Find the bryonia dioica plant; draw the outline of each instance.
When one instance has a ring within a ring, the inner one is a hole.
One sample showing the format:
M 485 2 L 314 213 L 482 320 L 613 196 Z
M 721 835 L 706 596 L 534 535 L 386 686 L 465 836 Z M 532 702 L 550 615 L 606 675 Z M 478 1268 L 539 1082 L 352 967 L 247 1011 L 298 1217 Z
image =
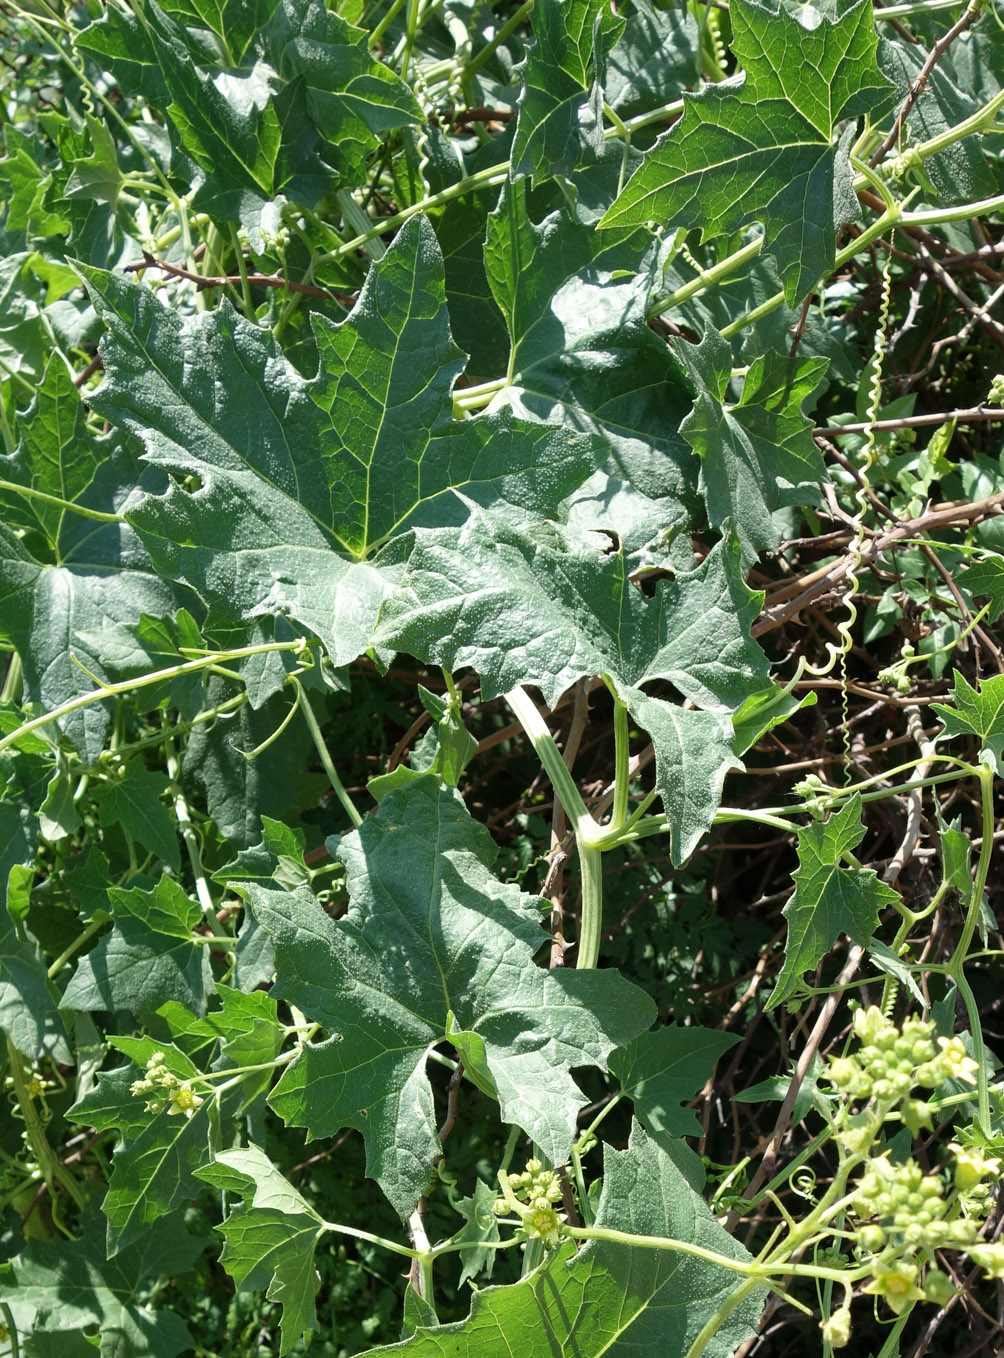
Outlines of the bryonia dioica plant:
M 1004 10 L 999 0 L 188 0 L 4 0 L 0 5 L 0 562 L 1 1196 L 0 1352 L 13 1358 L 394 1353 L 422 1358 L 819 1353 L 996 1354 L 1004 1251 L 995 1192 L 1004 1158 L 998 790 L 1004 741 L 1004 466 Z

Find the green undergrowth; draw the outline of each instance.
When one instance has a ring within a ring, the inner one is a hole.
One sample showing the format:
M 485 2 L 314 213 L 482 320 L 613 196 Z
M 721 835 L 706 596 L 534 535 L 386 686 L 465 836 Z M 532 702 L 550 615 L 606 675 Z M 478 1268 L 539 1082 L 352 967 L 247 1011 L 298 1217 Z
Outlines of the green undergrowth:
M 1004 1252 L 995 1192 L 1004 1160 L 998 783 L 1004 746 L 1004 481 L 1000 435 L 1004 397 L 1004 14 L 999 3 L 750 0 L 335 0 L 40 0 L 0 5 L 0 790 L 0 1070 L 0 1352 L 13 1358 L 398 1353 L 428 1358 L 862 1354 L 995 1354 Z

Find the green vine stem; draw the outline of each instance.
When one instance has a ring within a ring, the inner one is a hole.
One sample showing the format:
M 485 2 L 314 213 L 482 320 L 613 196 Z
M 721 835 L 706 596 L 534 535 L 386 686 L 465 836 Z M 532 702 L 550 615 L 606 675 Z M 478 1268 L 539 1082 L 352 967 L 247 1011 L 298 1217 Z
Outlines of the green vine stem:
M 76 1180 L 65 1168 L 48 1141 L 43 1120 L 31 1091 L 24 1057 L 9 1037 L 6 1042 L 10 1075 L 14 1092 L 25 1126 L 28 1142 L 50 1195 L 53 1207 L 53 1221 L 69 1236 L 70 1232 L 59 1223 L 57 1185 L 66 1193 L 79 1209 L 84 1205 L 84 1193 Z
M 337 798 L 354 826 L 361 826 L 363 818 L 349 796 L 335 768 L 319 725 L 305 690 L 297 677 L 291 675 L 289 680 L 296 688 L 302 713 L 309 730 L 319 757 Z
M 0 1314 L 3 1318 L 3 1327 L 6 1331 L 6 1341 L 9 1346 L 10 1358 L 19 1358 L 21 1353 L 17 1328 L 9 1305 L 5 1302 L 0 1302 Z
M 531 742 L 574 829 L 580 844 L 587 843 L 591 844 L 600 836 L 600 828 L 588 810 L 571 774 L 565 764 L 550 732 L 535 704 L 522 686 L 516 686 L 505 695 L 507 703 L 511 707 Z
M 95 510 L 82 505 L 24 485 L 0 479 L 0 490 L 12 492 L 28 500 L 34 499 L 97 522 L 121 524 L 127 522 L 122 515 Z
M 627 819 L 630 776 L 629 726 L 627 705 L 617 694 L 612 681 L 604 675 L 604 681 L 612 695 L 614 704 L 615 772 L 614 798 L 607 829 L 616 830 L 623 826 Z
M 576 968 L 591 968 L 597 966 L 602 931 L 603 886 L 602 877 L 602 852 L 609 837 L 589 812 L 551 734 L 533 701 L 520 685 L 506 693 L 506 699 L 528 736 L 575 831 L 579 855 L 582 890 L 580 929 Z
M 985 1133 L 990 1135 L 990 1110 L 985 1048 L 977 1002 L 964 972 L 968 951 L 979 922 L 993 849 L 994 807 L 994 768 L 988 763 L 983 763 L 979 770 L 983 832 L 980 852 L 961 936 L 946 970 L 954 981 L 966 1009 L 977 1069 L 978 1119 Z
M 290 642 L 264 643 L 223 652 L 215 652 L 193 660 L 152 672 L 141 677 L 100 686 L 63 703 L 48 712 L 31 719 L 0 740 L 0 753 L 14 745 L 25 736 L 93 703 L 124 695 L 186 675 L 209 669 L 220 663 L 259 654 L 288 651 L 301 652 L 310 644 L 301 638 Z
M 598 964 L 602 930 L 603 896 L 602 865 L 602 851 L 580 842 L 578 848 L 581 874 L 581 922 L 576 959 L 576 969 L 595 968 Z

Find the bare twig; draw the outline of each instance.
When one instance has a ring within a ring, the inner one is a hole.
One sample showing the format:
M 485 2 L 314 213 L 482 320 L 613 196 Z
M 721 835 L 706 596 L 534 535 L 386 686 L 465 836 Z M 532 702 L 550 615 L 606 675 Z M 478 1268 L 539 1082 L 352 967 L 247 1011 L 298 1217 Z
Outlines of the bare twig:
M 836 1008 L 843 999 L 842 988 L 854 977 L 865 951 L 861 945 L 854 945 L 849 951 L 847 961 L 836 979 L 834 992 L 827 997 L 799 1058 L 774 1128 L 768 1140 L 757 1171 L 744 1194 L 747 1199 L 752 1199 L 761 1185 L 769 1180 L 773 1172 L 783 1140 L 788 1131 L 795 1103 L 811 1063 L 823 1041 Z M 738 1220 L 737 1214 L 731 1213 L 728 1228 L 733 1231 Z
M 986 306 L 977 302 L 966 293 L 937 258 L 926 247 L 922 247 L 917 255 L 917 261 L 920 266 L 935 277 L 941 285 L 963 308 L 974 323 L 980 325 L 987 333 L 990 339 L 1004 352 L 1004 327 L 989 314 Z
M 922 788 L 916 787 L 907 796 L 907 824 L 901 841 L 894 855 L 882 874 L 883 880 L 891 886 L 895 886 L 903 869 L 913 856 L 920 840 L 923 794 Z M 927 777 L 933 765 L 933 758 L 936 752 L 936 745 L 927 735 L 922 724 L 919 707 L 914 705 L 906 709 L 907 727 L 921 754 L 923 762 L 917 766 L 914 776 L 919 782 Z
M 867 432 L 870 428 L 881 431 L 915 427 L 939 426 L 953 420 L 958 424 L 1004 420 L 1004 409 L 980 406 L 974 408 L 876 421 L 870 424 L 866 422 L 816 428 L 813 433 L 817 437 L 833 438 L 843 434 L 859 434 Z
M 812 603 L 816 603 L 841 584 L 852 564 L 870 564 L 898 542 L 940 529 L 962 524 L 968 525 L 999 514 L 1004 506 L 1004 491 L 983 500 L 962 505 L 952 505 L 925 513 L 915 519 L 901 522 L 866 541 L 854 559 L 849 553 L 796 580 L 783 582 L 770 595 L 770 603 L 752 629 L 752 636 L 761 636 L 788 621 Z
M 74 385 L 79 388 L 83 386 L 95 373 L 103 370 L 103 361 L 100 354 L 96 354 L 88 363 L 82 371 L 74 376 L 73 381 Z
M 906 119 L 926 87 L 931 72 L 952 43 L 964 32 L 968 30 L 979 16 L 981 7 L 971 2 L 960 19 L 935 43 L 898 111 L 890 131 L 872 157 L 870 163 L 873 169 L 881 162 L 892 147 L 896 145 Z
M 279 275 L 266 275 L 258 273 L 248 273 L 244 279 L 240 274 L 214 275 L 202 275 L 155 257 L 144 251 L 143 260 L 126 266 L 124 272 L 140 272 L 147 268 L 157 268 L 169 276 L 194 283 L 199 291 L 228 286 L 240 286 L 246 281 L 249 285 L 266 287 L 293 292 L 334 301 L 342 306 L 351 308 L 356 300 L 354 296 L 287 279 Z

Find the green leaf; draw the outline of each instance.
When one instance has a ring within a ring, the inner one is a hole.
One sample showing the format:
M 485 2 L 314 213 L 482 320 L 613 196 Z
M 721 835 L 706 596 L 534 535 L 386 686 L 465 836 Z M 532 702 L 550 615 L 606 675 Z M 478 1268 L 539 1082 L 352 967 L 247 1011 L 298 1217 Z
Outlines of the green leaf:
M 986 619 L 993 624 L 1004 611 L 1004 557 L 994 554 L 974 563 L 965 573 L 958 577 L 958 583 L 974 596 L 987 599 L 991 605 Z
M 640 225 L 653 219 L 668 227 L 699 228 L 703 238 L 734 234 L 753 221 L 764 223 L 765 250 L 774 257 L 789 306 L 803 299 L 833 267 L 837 227 L 857 216 L 848 151 L 839 128 L 886 102 L 890 86 L 876 65 L 876 40 L 871 4 L 858 0 L 836 16 L 811 8 L 773 10 L 751 0 L 738 0 L 730 9 L 733 53 L 744 73 L 686 96 L 683 120 L 661 138 L 604 219 L 603 226 Z
M 288 889 L 310 882 L 310 872 L 304 861 L 306 838 L 301 827 L 291 828 L 281 821 L 263 815 L 261 819 L 262 839 L 255 847 L 241 850 L 233 861 L 213 873 L 213 880 L 223 883 L 251 880 L 272 881 Z
M 736 1035 L 703 1028 L 681 1028 L 674 1025 L 655 1029 L 640 1036 L 611 1055 L 609 1063 L 611 1073 L 619 1080 L 621 1093 L 632 1099 L 636 1116 L 647 1133 L 664 1146 L 667 1138 L 699 1135 L 701 1130 L 694 1113 L 679 1106 L 695 1098 L 713 1072 L 717 1059 L 740 1040 Z
M 98 1074 L 95 1086 L 72 1106 L 70 1113 L 77 1123 L 101 1129 L 117 1128 L 122 1138 L 115 1150 L 109 1187 L 101 1207 L 107 1220 L 107 1252 L 110 1259 L 143 1238 L 160 1219 L 195 1198 L 202 1188 L 194 1172 L 206 1163 L 220 1143 L 220 1111 L 214 1098 L 202 1090 L 204 1102 L 188 1117 L 166 1108 L 154 1113 L 146 1110 L 148 1095 L 132 1093 L 131 1085 L 143 1076 L 145 1065 L 155 1051 L 162 1055 L 165 1068 L 182 1081 L 192 1081 L 201 1073 L 187 1055 L 172 1044 L 159 1044 L 148 1038 L 119 1040 L 115 1043 L 133 1059 L 127 1064 Z
M 811 691 L 796 697 L 793 693 L 785 693 L 781 686 L 774 684 L 769 688 L 750 696 L 733 717 L 735 736 L 734 746 L 736 755 L 741 757 L 769 731 L 788 720 L 794 713 L 817 702 L 817 695 Z
M 926 1006 L 925 998 L 918 985 L 913 973 L 905 964 L 902 959 L 885 944 L 873 937 L 868 944 L 868 955 L 878 969 L 893 977 L 907 989 L 916 1002 L 919 1009 L 923 1010 Z
M 168 1213 L 185 1205 L 198 1195 L 200 1185 L 194 1173 L 207 1161 L 220 1138 L 219 1117 L 214 1100 L 210 1097 L 190 1118 L 180 1115 L 173 1116 L 167 1111 L 146 1115 L 145 1125 L 137 1138 L 116 1148 L 109 1187 L 102 1207 L 108 1222 L 107 1250 L 110 1258 L 140 1239 Z M 143 1105 L 141 1095 L 135 1100 Z
M 85 490 L 107 452 L 86 430 L 86 411 L 61 356 L 51 357 L 30 406 L 18 415 L 19 442 L 14 454 L 0 458 L 0 478 L 72 503 Z M 0 491 L 5 521 L 39 534 L 54 552 L 61 537 L 61 526 L 68 511 L 36 498 L 21 497 L 11 491 Z
M 796 991 L 805 972 L 815 967 L 843 931 L 863 946 L 877 929 L 880 910 L 900 899 L 898 893 L 880 880 L 873 869 L 843 867 L 840 860 L 860 843 L 865 833 L 861 818 L 861 798 L 857 794 L 824 822 L 813 822 L 798 831 L 799 868 L 792 874 L 797 889 L 783 911 L 788 927 L 785 962 L 767 1006 L 771 1010 Z
M 598 155 L 602 148 L 602 89 L 599 82 L 604 54 L 621 33 L 624 22 L 601 0 L 555 0 L 535 9 L 532 20 L 534 36 L 522 67 L 523 83 L 519 98 L 519 115 L 511 156 L 512 178 L 530 175 L 536 180 L 574 172 L 585 148 Z
M 941 848 L 944 880 L 965 900 L 972 890 L 972 842 L 962 827 L 961 816 L 946 824 L 941 818 L 939 813 L 938 825 Z
M 152 2 L 141 16 L 112 9 L 77 38 L 77 46 L 93 55 L 130 90 L 140 90 L 167 115 L 172 141 L 203 172 L 192 199 L 193 207 L 221 219 L 253 219 L 263 206 L 281 194 L 313 204 L 330 185 L 331 172 L 318 155 L 318 133 L 308 117 L 303 80 L 280 82 L 272 69 L 260 59 L 238 69 L 209 66 L 193 35 Z
M 93 300 L 109 331 L 104 343 L 105 383 L 90 400 L 95 409 L 141 436 L 148 460 L 199 482 L 195 492 L 175 483 L 165 495 L 147 498 L 130 516 L 162 574 L 191 583 L 221 620 L 285 613 L 320 636 L 337 666 L 366 651 L 387 575 L 369 559 L 380 546 L 415 523 L 460 522 L 468 512 L 456 492 L 487 503 L 510 503 L 523 514 L 547 514 L 596 467 L 591 441 L 498 413 L 453 421 L 451 388 L 463 365 L 448 329 L 441 254 L 427 221 L 412 219 L 371 272 L 352 315 L 339 325 L 313 317 L 321 367 L 316 379 L 304 382 L 262 330 L 237 318 L 226 304 L 205 316 L 185 319 L 163 307 L 148 290 L 90 270 Z
M 494 1211 L 494 1203 L 498 1195 L 497 1188 L 477 1178 L 472 1196 L 458 1199 L 451 1205 L 465 1217 L 465 1224 L 453 1237 L 461 1246 L 459 1253 L 462 1264 L 459 1284 L 482 1275 L 490 1279 L 499 1253 L 489 1246 L 500 1239 L 498 1218 Z
M 95 789 L 94 795 L 104 824 L 120 824 L 129 837 L 160 858 L 178 873 L 182 865 L 176 825 L 169 810 L 159 799 L 171 789 L 170 781 L 165 775 L 147 770 L 140 761 L 134 759 L 126 764 L 121 779 L 112 779 Z
M 162 0 L 161 9 L 187 27 L 205 28 L 219 39 L 222 50 L 228 53 L 235 63 L 240 64 L 257 33 L 268 21 L 276 5 L 276 0 Z
M 72 1059 L 64 1026 L 58 1011 L 59 995 L 48 978 L 46 965 L 35 942 L 22 926 L 16 925 L 7 908 L 0 908 L 0 1028 L 24 1056 L 33 1061 L 46 1054 L 58 1062 L 69 1063 Z M 10 833 L 14 844 L 21 828 L 17 811 L 7 804 L 0 804 L 0 835 Z M 4 862 L 4 878 L 12 871 L 12 866 Z
M 676 862 L 687 856 L 713 816 L 726 770 L 736 764 L 731 749 L 731 723 L 719 713 L 739 706 L 766 678 L 766 661 L 748 633 L 761 599 L 741 581 L 738 542 L 719 543 L 696 570 L 669 583 L 660 581 L 650 599 L 632 584 L 624 553 L 557 551 L 488 515 L 474 513 L 462 530 L 419 531 L 402 581 L 383 609 L 377 641 L 454 670 L 469 664 L 479 672 L 486 698 L 526 682 L 538 686 L 550 707 L 579 677 L 605 675 L 655 743 L 657 784 L 672 826 L 672 851 Z M 707 712 L 688 711 L 641 691 L 641 685 L 656 679 L 667 680 Z
M 26 699 L 49 710 L 95 688 L 95 678 L 102 682 L 123 677 L 130 664 L 120 669 L 104 655 L 104 638 L 134 632 L 142 615 L 171 616 L 177 608 L 178 590 L 149 570 L 149 560 L 127 524 L 100 524 L 69 512 L 60 516 L 55 546 L 38 530 L 23 540 L 0 523 L 0 635 L 17 649 L 24 667 Z M 144 485 L 151 490 L 162 482 L 159 472 L 143 478 L 133 458 L 115 445 L 98 443 L 101 464 L 78 498 L 83 505 L 110 513 Z M 59 727 L 87 760 L 94 761 L 102 749 L 109 719 L 105 705 L 92 703 L 61 719 Z M 79 459 L 86 468 L 94 464 L 94 449 L 74 440 L 64 456 Z M 24 476 L 44 480 L 48 475 L 44 465 L 24 466 Z M 133 665 L 143 649 L 135 644 L 129 655 Z M 71 398 L 79 407 L 76 391 Z M 46 527 L 56 529 L 54 519 Z
M 260 46 L 283 79 L 303 81 L 307 115 L 324 140 L 323 156 L 350 185 L 365 183 L 367 156 L 380 145 L 380 135 L 411 123 L 425 123 L 422 109 L 406 82 L 369 52 L 369 34 L 354 26 L 319 0 L 286 0 L 276 5 L 270 22 L 261 30 Z
M 245 756 L 271 737 L 288 714 L 290 699 L 279 693 L 257 710 L 246 704 L 225 723 L 202 723 L 190 733 L 182 760 L 183 783 L 196 783 L 204 794 L 207 808 L 223 838 L 238 847 L 254 845 L 261 835 L 262 817 L 284 815 L 301 803 L 313 804 L 326 780 L 304 773 L 312 744 L 306 724 L 298 720 L 254 759 Z M 232 682 L 214 675 L 206 689 L 207 706 L 222 702 L 238 691 Z
M 942 135 L 976 113 L 984 103 L 974 90 L 967 89 L 953 68 L 953 54 L 950 48 L 933 67 L 925 72 L 922 97 L 913 101 L 906 123 L 906 146 L 927 141 Z M 926 188 L 934 190 L 934 200 L 949 205 L 992 195 L 998 186 L 986 160 L 980 137 L 972 136 L 956 141 L 942 152 L 924 159 L 921 174 Z M 879 62 L 883 71 L 897 86 L 897 103 L 904 99 L 917 81 L 928 55 L 922 46 L 882 40 L 879 46 Z M 968 35 L 961 35 L 964 45 Z
M 632 0 L 622 34 L 607 58 L 605 81 L 605 100 L 623 119 L 645 112 L 678 97 L 683 91 L 696 85 L 699 77 L 699 37 L 697 23 L 690 12 L 671 8 L 659 9 L 648 0 Z
M 587 1101 L 570 1076 L 572 1067 L 605 1065 L 610 1050 L 647 1028 L 654 1012 L 649 998 L 613 971 L 543 971 L 532 959 L 545 940 L 535 901 L 490 875 L 496 849 L 486 831 L 470 819 L 457 793 L 428 776 L 386 796 L 360 828 L 339 843 L 351 902 L 347 916 L 335 923 L 303 887 L 289 895 L 254 884 L 246 888 L 251 910 L 272 936 L 280 979 L 273 993 L 289 1001 L 332 1034 L 324 1043 L 310 1043 L 288 1068 L 269 1099 L 284 1121 L 306 1126 L 311 1137 L 328 1136 L 349 1125 L 364 1132 L 368 1168 L 403 1219 L 413 1210 L 440 1149 L 425 1063 L 430 1049 L 448 1038 L 450 1024 L 483 1042 L 484 1059 L 497 1091 L 503 1120 L 522 1127 L 550 1160 L 561 1164 L 569 1153 L 578 1109 Z
M 28 1241 L 22 1253 L 8 1263 L 9 1275 L 0 1273 L 0 1298 L 24 1308 L 35 1308 L 35 1326 L 40 1331 L 77 1333 L 87 1326 L 100 1327 L 100 1358 L 170 1358 L 191 1348 L 193 1340 L 182 1320 L 172 1311 L 163 1307 L 153 1311 L 144 1300 L 164 1276 L 188 1270 L 204 1243 L 186 1233 L 179 1218 L 162 1219 L 159 1230 L 148 1232 L 139 1242 L 106 1262 L 103 1223 L 97 1210 L 88 1211 L 85 1233 L 77 1240 Z
M 689 385 L 671 350 L 647 322 L 652 292 L 661 282 L 663 260 L 660 243 L 641 231 L 597 234 L 591 221 L 577 220 L 566 207 L 550 213 L 537 225 L 528 217 L 525 184 L 506 186 L 489 220 L 483 260 L 495 300 L 504 316 L 512 344 L 504 399 L 518 412 L 575 431 L 588 431 L 600 436 L 609 452 L 603 467 L 609 484 L 596 486 L 590 527 L 609 527 L 623 536 L 626 523 L 613 494 L 639 502 L 648 510 L 644 541 L 684 518 L 683 504 L 692 498 L 698 467 L 679 429 L 692 403 Z
M 156 933 L 189 941 L 197 925 L 202 922 L 203 912 L 199 904 L 188 896 L 178 882 L 168 876 L 161 876 L 150 892 L 140 888 L 124 889 L 111 887 L 108 891 L 108 900 L 117 919 L 134 917 Z
M 406 1358 L 475 1358 L 513 1351 L 516 1335 L 521 1358 L 551 1358 L 560 1353 L 581 1358 L 631 1358 L 638 1353 L 683 1358 L 707 1321 L 743 1280 L 744 1274 L 675 1253 L 606 1242 L 591 1242 L 579 1252 L 566 1244 L 519 1284 L 476 1291 L 468 1320 L 418 1332 L 403 1344 L 372 1349 L 373 1358 L 399 1354 Z M 595 1226 L 662 1237 L 699 1245 L 744 1264 L 752 1261 L 746 1251 L 717 1223 L 691 1181 L 696 1158 L 679 1142 L 664 1150 L 635 1123 L 627 1150 L 604 1149 L 604 1184 Z M 765 1289 L 756 1289 L 733 1310 L 702 1351 L 709 1358 L 728 1358 L 756 1329 Z
M 764 1102 L 783 1102 L 788 1096 L 793 1076 L 787 1074 L 771 1077 L 733 1095 L 734 1102 L 745 1104 L 758 1104 Z M 814 1055 L 804 1078 L 801 1082 L 791 1111 L 792 1125 L 797 1126 L 804 1118 L 814 1103 L 819 1104 L 816 1085 L 821 1066 L 820 1057 Z M 825 1105 L 819 1111 L 825 1111 Z
M 314 1264 L 314 1248 L 325 1228 L 323 1220 L 280 1173 L 256 1145 L 220 1153 L 212 1164 L 200 1169 L 198 1177 L 228 1193 L 239 1194 L 247 1200 L 232 1209 L 219 1229 L 226 1241 L 221 1260 L 238 1288 L 267 1289 L 267 1297 L 282 1304 L 280 1356 L 288 1353 L 302 1336 L 307 1343 L 316 1324 L 315 1300 L 321 1281 Z
M 777 546 L 781 536 L 770 515 L 782 506 L 816 504 L 820 500 L 819 484 L 825 476 L 822 456 L 812 437 L 812 422 L 804 415 L 804 406 L 816 392 L 828 363 L 822 358 L 791 359 L 770 350 L 752 360 L 737 402 L 728 399 L 733 361 L 731 347 L 711 325 L 699 346 L 678 342 L 674 347 L 698 392 L 690 415 L 684 420 L 680 431 L 701 458 L 700 484 L 711 522 L 719 527 L 731 519 L 743 544 L 746 561 Z
M 981 680 L 979 689 L 974 689 L 959 670 L 954 673 L 954 708 L 940 703 L 932 703 L 932 710 L 940 716 L 944 725 L 936 739 L 946 739 L 961 735 L 977 736 L 982 742 L 984 749 L 992 753 L 999 767 L 1004 743 L 1004 675 L 994 675 Z
M 166 935 L 154 931 L 138 918 L 124 918 L 103 936 L 79 964 L 65 991 L 63 1006 L 87 1011 L 124 1009 L 136 1014 L 153 1011 L 169 999 L 179 1000 L 198 1014 L 204 1014 L 213 983 L 208 948 L 180 939 L 169 940 Z

